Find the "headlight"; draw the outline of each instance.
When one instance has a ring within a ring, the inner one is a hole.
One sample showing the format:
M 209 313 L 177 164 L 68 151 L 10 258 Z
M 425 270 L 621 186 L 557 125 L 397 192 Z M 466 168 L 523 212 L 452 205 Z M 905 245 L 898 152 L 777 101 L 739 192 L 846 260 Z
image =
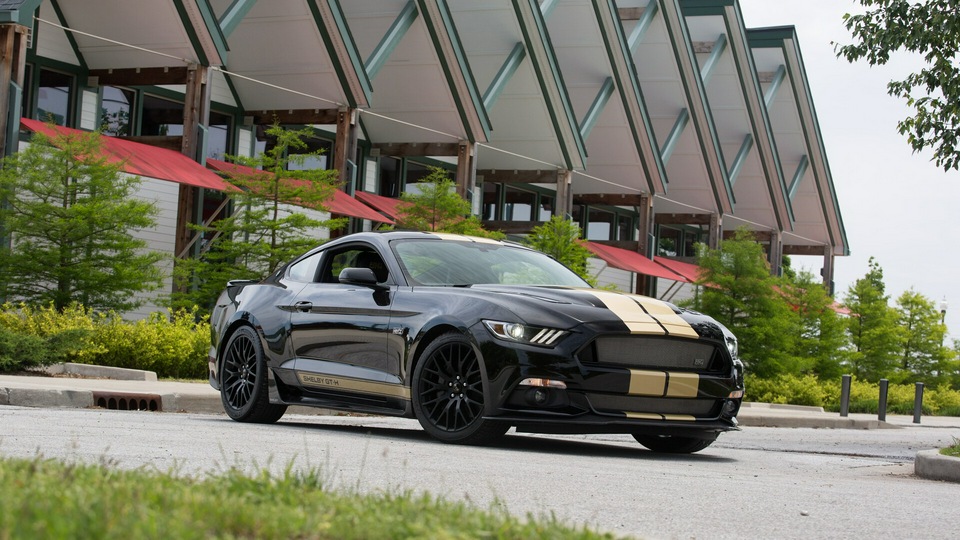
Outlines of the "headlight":
M 736 338 L 732 337 L 726 337 L 726 345 L 729 352 L 732 358 L 738 358 L 738 342 Z
M 562 337 L 568 333 L 566 331 L 555 329 L 533 327 L 518 323 L 484 320 L 483 322 L 493 335 L 499 339 L 514 342 L 542 346 L 552 346 Z

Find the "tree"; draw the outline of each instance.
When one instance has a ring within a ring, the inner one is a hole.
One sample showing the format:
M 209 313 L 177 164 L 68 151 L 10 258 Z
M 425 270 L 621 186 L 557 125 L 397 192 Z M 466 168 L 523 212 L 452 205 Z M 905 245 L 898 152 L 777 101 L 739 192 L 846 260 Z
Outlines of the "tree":
M 933 301 L 919 293 L 911 290 L 903 292 L 896 302 L 899 312 L 898 323 L 901 328 L 900 339 L 900 359 L 898 379 L 904 382 L 922 382 L 933 383 L 946 369 L 946 365 L 949 361 L 950 351 L 942 344 L 946 333 L 946 327 L 941 321 L 941 316 Z
M 399 207 L 399 217 L 396 223 L 399 228 L 414 230 L 450 233 L 493 238 L 505 238 L 502 233 L 495 231 L 488 231 L 483 228 L 479 219 L 471 214 L 470 203 L 456 193 L 456 185 L 449 177 L 446 171 L 439 167 L 431 167 L 429 174 L 416 184 L 417 192 L 404 192 L 401 197 L 405 204 Z
M 889 374 L 895 369 L 900 342 L 900 328 L 897 324 L 897 312 L 889 306 L 889 298 L 885 293 L 882 267 L 871 257 L 867 274 L 849 287 L 844 303 L 851 312 L 847 329 L 854 349 L 851 354 L 851 366 L 856 377 L 870 381 L 876 381 Z
M 712 316 L 731 330 L 739 340 L 740 354 L 750 372 L 760 377 L 767 377 L 780 373 L 798 370 L 789 354 L 794 336 L 790 329 L 796 327 L 796 315 L 778 291 L 779 281 L 772 276 L 762 246 L 754 240 L 749 230 L 739 229 L 734 238 L 723 242 L 719 250 L 711 250 L 699 244 L 698 263 L 703 270 L 696 285 L 703 287 L 703 293 L 696 298 L 693 307 Z
M 960 168 L 960 148 L 958 144 L 960 120 L 960 64 L 956 61 L 960 53 L 960 7 L 956 0 L 858 0 L 861 5 L 870 9 L 862 14 L 844 16 L 845 26 L 853 35 L 854 43 L 837 47 L 837 54 L 851 62 L 866 59 L 870 65 L 882 65 L 888 62 L 892 54 L 900 50 L 922 55 L 926 65 L 917 72 L 908 74 L 904 79 L 889 81 L 887 88 L 890 95 L 904 99 L 915 113 L 898 123 L 900 133 L 906 135 L 914 151 L 932 148 L 934 162 L 945 170 Z
M 336 170 L 298 169 L 322 152 L 308 152 L 304 139 L 313 136 L 313 129 L 289 130 L 274 124 L 265 133 L 276 141 L 268 150 L 252 158 L 234 156 L 234 161 L 241 165 L 228 180 L 240 190 L 231 195 L 234 210 L 232 214 L 207 226 L 195 226 L 195 230 L 210 238 L 199 257 L 177 261 L 175 277 L 180 290 L 171 296 L 174 307 L 191 308 L 194 304 L 205 309 L 211 307 L 228 281 L 240 279 L 262 279 L 274 272 L 284 263 L 321 243 L 314 234 L 321 228 L 333 229 L 343 226 L 344 220 L 320 220 L 307 215 L 298 208 L 309 208 L 326 211 L 324 204 L 337 188 L 338 175 Z
M 783 286 L 783 296 L 792 307 L 796 315 L 795 336 L 790 353 L 800 373 L 812 372 L 822 379 L 835 379 L 842 375 L 842 366 L 849 344 L 846 332 L 846 325 L 833 307 L 834 301 L 829 295 L 823 285 L 809 271 L 801 270 L 793 275 Z
M 572 270 L 592 285 L 596 284 L 594 278 L 590 276 L 587 270 L 587 262 L 592 253 L 580 244 L 581 230 L 576 223 L 554 214 L 549 221 L 534 228 L 525 243 L 535 249 L 551 256 Z
M 163 276 L 156 264 L 164 255 L 147 251 L 147 243 L 132 236 L 134 230 L 152 228 L 157 211 L 154 204 L 132 198 L 140 183 L 140 178 L 122 173 L 121 164 L 110 160 L 102 150 L 100 134 L 55 131 L 51 137 L 36 133 L 29 147 L 4 159 L 0 177 L 0 197 L 5 203 L 0 213 L 0 226 L 12 239 L 11 245 L 0 247 L 0 289 L 5 297 L 33 304 L 53 304 L 59 311 L 74 302 L 99 310 L 129 311 L 142 304 L 136 293 L 157 289 Z

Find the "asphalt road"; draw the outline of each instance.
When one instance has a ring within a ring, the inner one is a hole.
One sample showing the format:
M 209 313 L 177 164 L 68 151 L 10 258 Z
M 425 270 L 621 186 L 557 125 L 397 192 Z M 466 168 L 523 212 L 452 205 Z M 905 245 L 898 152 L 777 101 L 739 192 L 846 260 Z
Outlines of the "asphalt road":
M 517 515 L 552 513 L 568 523 L 585 524 L 621 535 L 648 538 L 956 538 L 960 525 L 959 485 L 915 478 L 912 461 L 918 450 L 945 446 L 960 436 L 960 427 L 910 427 L 903 429 L 859 430 L 752 428 L 722 435 L 712 447 L 692 456 L 666 456 L 647 452 L 627 436 L 553 437 L 510 434 L 498 447 L 479 448 L 443 445 L 428 438 L 414 421 L 384 418 L 289 416 L 273 426 L 243 425 L 221 416 L 78 409 L 37 409 L 0 406 L 0 455 L 22 457 L 42 456 L 70 461 L 103 462 L 122 468 L 148 467 L 201 476 L 230 468 L 283 470 L 286 466 L 320 468 L 330 487 L 345 490 L 424 491 L 484 507 L 500 506 Z

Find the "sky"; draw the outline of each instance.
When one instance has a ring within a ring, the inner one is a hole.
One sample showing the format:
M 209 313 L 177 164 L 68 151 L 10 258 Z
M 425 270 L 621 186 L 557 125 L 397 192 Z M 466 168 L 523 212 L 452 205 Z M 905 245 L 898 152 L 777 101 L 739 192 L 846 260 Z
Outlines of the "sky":
M 934 301 L 938 310 L 942 301 L 947 301 L 946 322 L 950 339 L 960 339 L 960 253 L 956 242 L 960 227 L 960 171 L 945 172 L 930 161 L 931 152 L 914 153 L 906 138 L 898 133 L 896 124 L 911 112 L 904 102 L 887 94 L 886 84 L 922 67 L 922 58 L 906 54 L 896 55 L 887 66 L 871 67 L 865 61 L 852 64 L 836 57 L 833 43 L 847 44 L 853 40 L 843 25 L 843 14 L 863 11 L 858 2 L 847 0 L 739 0 L 747 28 L 795 25 L 848 239 L 851 256 L 835 258 L 835 283 L 837 299 L 843 300 L 850 285 L 867 273 L 871 256 L 880 264 L 892 306 L 903 291 L 913 290 Z M 823 257 L 792 257 L 795 265 L 819 275 Z

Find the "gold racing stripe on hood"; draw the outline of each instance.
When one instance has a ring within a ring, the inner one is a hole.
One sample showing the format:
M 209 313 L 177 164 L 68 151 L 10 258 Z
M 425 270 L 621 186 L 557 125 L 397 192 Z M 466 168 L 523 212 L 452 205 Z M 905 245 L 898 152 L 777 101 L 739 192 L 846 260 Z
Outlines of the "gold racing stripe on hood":
M 623 413 L 627 416 L 627 418 L 635 419 L 654 420 L 664 420 L 664 416 L 659 414 L 649 413 L 633 412 L 627 411 Z
M 666 396 L 680 398 L 696 398 L 698 395 L 700 378 L 699 374 L 694 373 L 670 372 L 667 387 Z
M 656 396 L 662 396 L 665 394 L 667 382 L 667 372 L 657 371 L 638 370 L 630 369 L 630 374 L 628 394 L 633 395 Z
M 657 320 L 650 316 L 631 296 L 612 292 L 596 290 L 589 290 L 589 292 L 599 299 L 607 308 L 623 321 L 631 333 L 638 334 L 650 334 L 663 335 L 667 333 Z
M 661 323 L 667 330 L 669 335 L 684 337 L 699 338 L 699 334 L 669 306 L 665 303 L 657 299 L 635 295 L 629 296 L 640 304 L 646 311 L 650 315 Z

